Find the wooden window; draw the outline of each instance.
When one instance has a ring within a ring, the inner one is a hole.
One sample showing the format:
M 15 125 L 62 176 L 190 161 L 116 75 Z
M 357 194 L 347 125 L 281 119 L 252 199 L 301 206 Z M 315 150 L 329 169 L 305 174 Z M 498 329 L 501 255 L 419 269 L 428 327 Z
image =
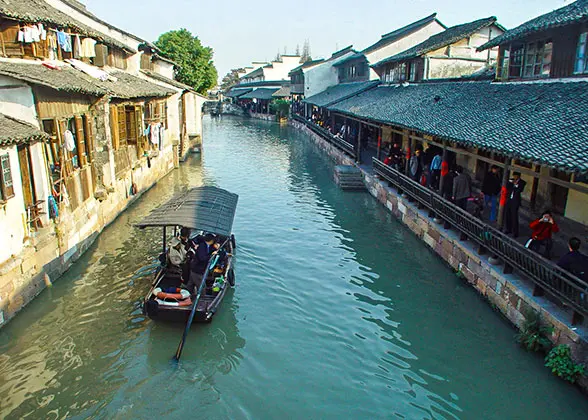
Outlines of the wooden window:
M 409 81 L 414 82 L 416 81 L 416 71 L 417 63 L 414 61 L 409 64 Z
M 497 73 L 500 80 L 507 80 L 509 76 L 510 56 L 510 50 L 507 48 L 503 49 L 501 49 L 502 55 L 500 59 L 500 63 L 499 68 Z
M 126 53 L 120 49 L 112 47 L 110 50 L 108 57 L 108 65 L 119 69 L 126 70 L 127 66 Z
M 83 120 L 81 116 L 75 116 L 74 119 L 75 134 L 76 146 L 76 153 L 78 160 L 78 167 L 83 167 L 88 164 L 88 160 L 86 146 L 86 141 Z
M 0 25 L 0 35 L 2 43 L 2 52 L 4 56 L 9 57 L 24 57 L 24 52 L 22 43 L 18 42 L 18 35 L 20 28 L 19 22 L 13 21 L 3 21 Z
M 516 47 L 511 48 L 510 54 L 509 77 L 519 78 L 522 77 L 522 70 L 524 54 L 524 44 Z
M 45 152 L 47 160 L 50 166 L 51 172 L 58 171 L 59 167 L 60 160 L 59 155 L 59 142 L 57 130 L 57 124 L 56 120 L 52 119 L 46 119 L 42 121 L 42 125 L 43 131 L 51 136 L 50 141 L 45 144 Z
M 579 74 L 588 73 L 588 60 L 586 56 L 587 51 L 588 39 L 588 32 L 584 32 L 579 35 L 577 50 L 576 53 L 575 62 L 574 73 Z
M 94 138 L 91 123 L 89 116 L 85 114 L 82 117 L 84 129 L 85 147 L 86 163 L 92 163 L 92 156 L 94 148 Z
M 126 116 L 125 109 L 124 105 L 120 105 L 117 107 L 118 121 L 118 142 L 119 146 L 126 145 L 127 143 L 127 133 Z
M 549 76 L 550 72 L 552 53 L 552 43 L 549 41 L 540 41 L 527 44 L 526 49 L 524 68 L 524 77 L 528 78 L 530 77 L 545 76 Z
M 14 191 L 13 181 L 10 164 L 10 159 L 8 154 L 0 155 L 0 188 L 1 198 L 3 202 L 15 196 Z
M 152 70 L 152 58 L 151 54 L 143 52 L 141 56 L 140 68 L 143 70 Z

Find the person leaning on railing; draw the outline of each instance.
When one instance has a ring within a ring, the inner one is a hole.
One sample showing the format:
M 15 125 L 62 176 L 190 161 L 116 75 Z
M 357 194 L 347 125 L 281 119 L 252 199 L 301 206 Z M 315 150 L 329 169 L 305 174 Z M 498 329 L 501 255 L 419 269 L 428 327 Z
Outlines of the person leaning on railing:
M 550 210 L 545 210 L 540 218 L 535 220 L 530 223 L 529 226 L 532 230 L 531 238 L 527 242 L 526 246 L 530 249 L 538 253 L 540 252 L 541 248 L 545 248 L 543 254 L 548 260 L 551 256 L 551 252 L 553 245 L 552 234 L 558 232 L 559 228 L 553 217 L 553 216 Z
M 557 264 L 558 266 L 574 275 L 588 284 L 588 257 L 579 251 L 581 246 L 581 240 L 576 237 L 571 237 L 568 242 L 568 246 L 569 252 L 560 258 Z M 581 295 L 582 299 L 584 299 L 586 290 Z

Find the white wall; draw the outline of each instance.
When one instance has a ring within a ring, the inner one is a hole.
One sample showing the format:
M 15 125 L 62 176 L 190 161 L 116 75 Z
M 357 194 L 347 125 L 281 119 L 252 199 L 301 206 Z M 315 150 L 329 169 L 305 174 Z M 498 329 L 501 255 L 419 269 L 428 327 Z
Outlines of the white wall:
M 369 64 L 372 65 L 382 60 L 390 57 L 421 43 L 430 37 L 446 30 L 435 20 L 411 34 L 381 48 L 365 54 Z M 377 80 L 380 78 L 375 71 L 370 68 L 370 80 Z
M 174 68 L 173 64 L 167 62 L 162 60 L 154 59 L 153 63 L 154 67 L 153 68 L 155 73 L 157 73 L 161 75 L 170 79 L 174 80 Z
M 334 85 L 338 84 L 338 69 L 332 66 L 355 53 L 351 51 L 333 60 L 329 60 L 314 67 L 303 70 L 305 81 L 305 90 L 304 94 L 306 98 L 319 93 Z
M 268 81 L 281 80 L 288 80 L 289 78 L 288 73 L 292 70 L 300 65 L 300 61 L 301 57 L 297 56 L 283 56 L 281 62 L 272 62 L 272 68 L 263 68 L 264 74 L 264 80 Z
M 141 39 L 129 36 L 109 27 L 78 11 L 66 3 L 60 0 L 44 0 L 49 4 L 55 8 L 63 12 L 74 19 L 75 19 L 98 31 L 103 33 L 135 50 L 138 50 L 138 45 L 143 42 Z
M 38 128 L 38 123 L 32 90 L 29 85 L 16 79 L 4 76 L 0 76 L 0 113 L 31 124 Z
M 15 196 L 9 199 L 4 205 L 0 205 L 0 231 L 2 234 L 2 246 L 0 246 L 0 264 L 6 261 L 13 255 L 18 255 L 24 247 L 23 240 L 26 234 L 26 217 L 22 187 L 17 147 L 15 145 L 7 148 L 3 147 L 0 148 L 0 155 L 9 154 L 11 171 Z

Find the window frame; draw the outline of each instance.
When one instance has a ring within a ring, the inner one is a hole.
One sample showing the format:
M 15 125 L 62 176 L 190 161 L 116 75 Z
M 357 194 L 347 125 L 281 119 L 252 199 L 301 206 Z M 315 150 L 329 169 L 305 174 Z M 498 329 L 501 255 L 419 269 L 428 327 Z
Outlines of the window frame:
M 5 153 L 0 155 L 0 202 L 6 202 L 11 198 L 15 197 L 14 186 L 14 179 L 12 175 L 12 170 L 10 162 L 10 153 Z
M 573 74 L 579 75 L 588 73 L 588 58 L 586 55 L 588 52 L 588 31 L 582 31 L 578 37 L 578 40 L 576 45 L 576 49 L 574 61 L 574 69 Z M 580 59 L 583 63 L 583 70 L 578 70 L 578 63 Z M 583 45 L 582 52 L 583 56 L 579 57 L 580 49 Z

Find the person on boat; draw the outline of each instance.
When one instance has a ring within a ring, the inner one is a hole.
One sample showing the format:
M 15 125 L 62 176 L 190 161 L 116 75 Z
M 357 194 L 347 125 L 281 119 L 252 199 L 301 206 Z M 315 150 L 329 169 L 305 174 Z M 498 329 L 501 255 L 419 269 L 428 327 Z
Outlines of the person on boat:
M 187 254 L 185 247 L 182 243 L 180 239 L 173 237 L 170 242 L 170 247 L 168 253 L 168 257 L 169 263 L 173 268 L 181 269 L 186 260 Z
M 216 239 L 215 235 L 208 233 L 203 236 L 198 238 L 198 243 L 195 252 L 190 261 L 190 276 L 186 287 L 188 291 L 193 292 L 199 288 L 201 283 L 203 280 L 203 276 L 209 263 L 211 257 L 218 247 L 216 243 Z

